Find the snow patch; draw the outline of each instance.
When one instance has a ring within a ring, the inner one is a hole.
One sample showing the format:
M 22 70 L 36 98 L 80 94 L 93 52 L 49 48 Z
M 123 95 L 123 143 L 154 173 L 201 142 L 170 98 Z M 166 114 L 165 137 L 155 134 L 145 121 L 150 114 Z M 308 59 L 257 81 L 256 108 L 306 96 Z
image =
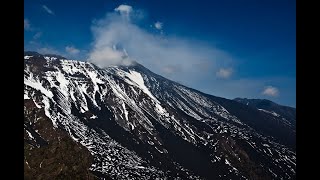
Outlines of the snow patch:
M 160 102 L 152 95 L 152 94 L 146 86 L 145 86 L 143 78 L 139 72 L 134 71 L 130 70 L 129 72 L 131 73 L 126 73 L 125 76 L 127 77 L 138 87 L 146 94 L 152 99 L 158 103 Z
M 67 97 L 69 96 L 68 85 L 69 85 L 69 81 L 65 78 L 64 74 L 60 71 L 58 71 L 56 77 L 56 79 L 59 83 L 60 88 L 59 89 L 62 94 Z
M 26 79 L 26 78 L 25 76 L 24 83 L 24 84 L 33 88 L 40 91 L 43 94 L 50 98 L 54 97 L 53 96 L 52 92 L 50 91 L 49 91 L 43 87 L 41 83 L 30 78 L 31 79 Z
M 54 57 L 45 56 L 44 58 L 48 61 L 53 60 L 58 60 L 56 59 L 58 58 Z
M 163 154 L 163 151 L 159 150 L 155 145 L 155 149 L 162 154 Z
M 259 110 L 273 115 L 274 116 L 279 117 L 281 116 L 273 111 L 269 111 L 262 109 L 258 109 Z
M 26 94 L 24 94 L 24 100 L 29 99 L 31 98 Z
M 128 111 L 126 109 L 125 103 L 123 101 L 122 106 L 124 110 L 125 119 L 128 121 Z
M 51 120 L 53 124 L 54 128 L 58 128 L 56 121 L 56 119 L 51 117 L 49 110 L 50 108 L 50 103 L 48 98 L 44 96 L 43 97 L 42 103 L 43 102 L 45 106 L 44 108 L 46 117 L 47 116 L 50 120 L 51 118 Z
M 41 107 L 41 106 L 37 104 L 35 100 L 33 98 L 33 101 L 36 106 L 36 107 L 40 109 Z
M 31 139 L 31 140 L 35 140 L 35 139 L 29 131 L 25 129 L 28 135 Z
M 93 115 L 89 118 L 92 119 L 96 119 L 99 118 L 95 115 Z
M 34 56 L 24 56 L 24 59 L 29 59 Z
M 156 103 L 156 107 L 155 110 L 161 115 L 165 115 L 167 118 L 169 115 L 170 114 L 166 112 L 166 111 L 160 104 Z

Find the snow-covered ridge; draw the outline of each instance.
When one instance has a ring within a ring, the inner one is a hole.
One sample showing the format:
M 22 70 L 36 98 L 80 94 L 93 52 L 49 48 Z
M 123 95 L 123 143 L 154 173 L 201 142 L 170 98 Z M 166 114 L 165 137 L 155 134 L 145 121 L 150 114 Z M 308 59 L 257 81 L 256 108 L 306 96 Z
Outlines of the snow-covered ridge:
M 39 73 L 33 69 L 27 62 L 25 69 L 25 80 L 24 99 L 34 99 L 37 106 L 45 108 L 45 114 L 49 117 L 56 128 L 60 127 L 67 131 L 72 138 L 87 148 L 95 158 L 90 169 L 110 176 L 116 179 L 163 179 L 167 177 L 166 171 L 152 165 L 143 157 L 134 151 L 129 149 L 113 138 L 102 127 L 91 128 L 86 124 L 92 121 L 113 121 L 127 132 L 138 139 L 140 143 L 147 144 L 152 150 L 166 157 L 170 153 L 159 133 L 155 124 L 159 124 L 185 141 L 197 147 L 202 146 L 209 148 L 212 163 L 222 162 L 229 170 L 229 175 L 240 176 L 231 160 L 218 153 L 219 145 L 217 140 L 212 137 L 219 136 L 228 136 L 245 140 L 255 151 L 271 158 L 274 153 L 278 155 L 277 161 L 288 165 L 291 169 L 295 169 L 295 154 L 272 140 L 267 139 L 248 126 L 221 105 L 188 88 L 175 84 L 171 86 L 164 86 L 163 82 L 157 76 L 153 76 L 135 68 L 123 68 L 115 66 L 103 69 L 99 69 L 91 63 L 72 60 L 59 60 L 45 57 L 46 66 L 49 70 Z M 280 176 L 276 169 L 270 168 L 276 176 Z M 193 121 L 197 121 L 202 126 L 198 127 Z M 106 109 L 110 112 L 111 116 L 106 116 Z M 33 58 L 25 56 L 26 61 Z M 263 138 L 263 142 L 256 141 Z M 81 114 L 80 119 L 77 113 Z

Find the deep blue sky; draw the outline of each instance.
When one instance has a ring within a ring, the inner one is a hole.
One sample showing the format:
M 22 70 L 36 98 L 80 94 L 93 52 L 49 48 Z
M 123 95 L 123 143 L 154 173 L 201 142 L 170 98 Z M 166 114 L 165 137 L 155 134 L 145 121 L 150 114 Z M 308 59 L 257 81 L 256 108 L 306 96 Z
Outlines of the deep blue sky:
M 278 103 L 295 107 L 296 99 L 295 95 L 296 91 L 296 2 L 292 0 L 240 0 L 174 1 L 161 0 L 157 1 L 137 1 L 97 0 L 91 1 L 25 0 L 24 14 L 25 22 L 25 50 L 33 50 L 42 52 L 57 53 L 73 58 L 86 59 L 93 46 L 94 38 L 91 29 L 94 19 L 101 19 L 108 13 L 113 12 L 115 8 L 122 4 L 130 5 L 133 9 L 142 12 L 144 18 L 134 23 L 140 28 L 151 34 L 159 37 L 159 32 L 149 26 L 158 21 L 163 22 L 162 37 L 183 39 L 192 42 L 201 42 L 207 47 L 218 49 L 230 56 L 232 60 L 227 63 L 221 63 L 207 73 L 193 79 L 161 74 L 167 77 L 207 93 L 228 98 L 243 97 L 269 99 Z M 218 68 L 231 69 L 232 73 L 219 78 L 217 74 Z M 76 49 L 73 54 L 65 50 L 68 46 Z M 270 89 L 265 94 L 261 93 L 266 89 Z M 48 7 L 46 11 L 44 6 Z M 154 69 L 158 73 L 162 73 Z

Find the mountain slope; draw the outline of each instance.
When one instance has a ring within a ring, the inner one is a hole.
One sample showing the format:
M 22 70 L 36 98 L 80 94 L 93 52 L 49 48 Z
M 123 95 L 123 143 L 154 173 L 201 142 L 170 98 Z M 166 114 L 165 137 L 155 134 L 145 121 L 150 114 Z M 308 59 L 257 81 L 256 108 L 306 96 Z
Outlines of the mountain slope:
M 296 112 L 295 108 L 280 105 L 268 100 L 264 99 L 256 99 L 238 98 L 233 99 L 236 101 L 258 109 L 263 111 L 264 109 L 267 113 L 269 112 L 274 115 L 277 116 L 281 116 L 294 124 L 295 124 L 296 120 Z
M 67 133 L 59 129 L 54 129 L 50 119 L 46 117 L 43 108 L 39 108 L 32 100 L 29 99 L 24 102 L 24 113 L 25 117 L 24 122 L 25 132 L 24 164 L 25 179 L 71 179 L 68 177 L 73 177 L 73 179 L 95 179 L 95 177 L 88 169 L 92 163 L 93 158 L 87 149 L 74 141 L 69 137 Z
M 54 129 L 60 129 L 68 133 L 73 140 L 87 148 L 94 159 L 90 167 L 91 173 L 101 178 L 124 179 L 238 179 L 264 179 L 287 178 L 295 179 L 296 158 L 295 147 L 295 128 L 280 118 L 260 111 L 237 102 L 205 94 L 164 78 L 150 71 L 138 63 L 128 67 L 120 66 L 115 66 L 102 69 L 90 63 L 64 59 L 58 56 L 48 56 L 30 54 L 25 54 L 24 95 L 25 102 L 32 100 L 39 109 L 43 109 L 46 115 L 51 121 Z M 293 142 L 284 143 L 283 139 L 289 137 Z M 278 128 L 276 133 L 269 129 L 274 127 Z M 277 127 L 274 122 L 278 123 Z

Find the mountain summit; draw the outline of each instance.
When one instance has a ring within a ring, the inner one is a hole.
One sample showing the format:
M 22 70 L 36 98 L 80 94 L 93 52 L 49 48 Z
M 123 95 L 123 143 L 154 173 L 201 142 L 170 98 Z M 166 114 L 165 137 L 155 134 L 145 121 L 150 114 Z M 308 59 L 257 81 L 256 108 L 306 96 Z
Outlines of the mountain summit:
M 58 56 L 48 56 L 30 52 L 24 55 L 24 101 L 25 177 L 31 178 L 40 177 L 82 179 L 222 179 L 296 179 L 295 123 L 282 116 L 258 109 L 236 101 L 209 95 L 187 87 L 156 74 L 139 64 L 128 66 L 114 66 L 102 69 L 91 63 L 65 59 Z

